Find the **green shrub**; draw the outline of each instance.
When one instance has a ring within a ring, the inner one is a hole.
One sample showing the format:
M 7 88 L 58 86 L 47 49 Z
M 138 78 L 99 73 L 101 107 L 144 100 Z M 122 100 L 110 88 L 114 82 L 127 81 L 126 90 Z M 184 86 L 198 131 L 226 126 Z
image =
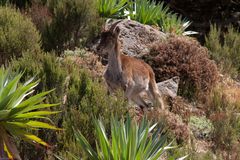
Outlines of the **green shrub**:
M 62 148 L 58 150 L 59 155 L 61 155 L 65 159 L 69 156 L 65 151 L 69 151 L 75 155 L 82 156 L 82 151 L 79 147 L 74 139 L 74 133 L 73 127 L 82 131 L 83 134 L 87 139 L 92 146 L 95 142 L 93 131 L 94 126 L 93 119 L 101 116 L 107 126 L 107 132 L 109 132 L 110 124 L 110 117 L 113 115 L 120 117 L 126 113 L 126 108 L 127 104 L 124 99 L 124 95 L 120 91 L 117 95 L 117 97 L 109 96 L 106 89 L 103 85 L 93 81 L 89 79 L 86 73 L 81 73 L 80 77 L 76 77 L 76 80 L 72 79 L 69 83 L 68 96 L 67 94 L 68 99 L 66 102 L 66 107 L 64 108 L 68 110 L 63 120 L 63 127 L 67 130 L 63 133 L 58 135 L 59 139 L 59 145 Z
M 31 53 L 25 53 L 22 58 L 12 61 L 10 65 L 13 71 L 26 70 L 23 79 L 33 76 L 41 79 L 41 84 L 36 88 L 36 92 L 47 90 L 50 88 L 56 88 L 56 90 L 47 96 L 46 102 L 56 103 L 57 102 L 61 102 L 60 106 L 63 113 L 56 116 L 51 117 L 52 121 L 60 127 L 66 130 L 57 134 L 56 133 L 39 131 L 38 134 L 40 137 L 44 137 L 53 145 L 57 145 L 54 149 L 54 153 L 58 153 L 64 157 L 66 150 L 70 150 L 77 154 L 81 154 L 74 139 L 72 127 L 74 127 L 83 130 L 83 133 L 92 144 L 94 143 L 92 131 L 93 129 L 93 123 L 92 118 L 102 116 L 106 123 L 109 125 L 111 114 L 114 114 L 120 116 L 126 113 L 126 102 L 122 93 L 119 93 L 118 98 L 107 95 L 107 91 L 106 89 L 99 79 L 94 79 L 90 78 L 90 74 L 79 66 L 73 63 L 73 61 L 56 57 L 53 53 L 49 54 L 38 54 L 34 55 Z M 31 148 L 21 145 L 22 155 L 25 155 L 24 159 L 33 159 L 36 157 L 48 156 L 44 153 L 39 151 L 35 153 L 30 154 Z
M 202 98 L 200 95 L 206 96 L 216 83 L 218 76 L 217 68 L 214 62 L 210 60 L 208 54 L 208 50 L 204 47 L 203 47 L 195 40 L 193 38 L 181 36 L 170 36 L 167 41 L 162 42 L 154 44 L 150 52 L 150 54 L 143 57 L 153 68 L 154 72 L 155 72 L 157 81 L 162 81 L 171 78 L 175 76 L 179 76 L 180 78 L 179 90 L 179 94 L 190 99 L 195 98 L 199 99 Z
M 47 4 L 45 3 L 49 0 L 1 0 L 0 3 L 0 5 L 11 5 L 17 8 L 22 9 L 27 9 L 30 5 L 31 7 L 34 3 L 38 3 Z
M 0 2 L 0 6 L 1 4 L 2 6 L 7 4 L 8 2 L 8 0 L 1 0 Z
M 28 5 L 31 4 L 31 0 L 20 0 L 22 1 L 16 0 L 1 0 L 0 5 L 9 5 L 9 4 L 17 7 L 18 8 L 24 8 Z
M 49 10 L 52 15 L 52 19 L 50 23 L 46 27 L 42 34 L 43 42 L 43 46 L 46 51 L 56 50 L 59 54 L 65 49 L 69 48 L 74 50 L 74 47 L 79 47 L 83 42 L 81 41 L 86 41 L 86 38 L 92 37 L 92 34 L 94 34 L 100 29 L 101 25 L 101 20 L 98 16 L 96 6 L 96 0 L 48 0 L 48 6 Z
M 25 17 L 18 11 L 14 9 L 7 7 L 0 7 L 0 22 L 1 26 L 0 31 L 0 56 L 1 58 L 0 63 L 4 63 L 4 61 L 8 59 L 12 56 L 16 56 L 17 57 L 21 56 L 22 53 L 28 50 L 32 52 L 38 52 L 40 49 L 40 36 L 38 32 L 33 24 L 29 19 Z
M 240 33 L 231 26 L 229 26 L 226 32 L 221 35 L 221 30 L 214 25 L 211 25 L 211 27 L 210 31 L 208 35 L 205 39 L 206 41 L 205 45 L 210 51 L 211 58 L 215 60 L 223 73 L 232 75 L 233 77 L 240 73 Z

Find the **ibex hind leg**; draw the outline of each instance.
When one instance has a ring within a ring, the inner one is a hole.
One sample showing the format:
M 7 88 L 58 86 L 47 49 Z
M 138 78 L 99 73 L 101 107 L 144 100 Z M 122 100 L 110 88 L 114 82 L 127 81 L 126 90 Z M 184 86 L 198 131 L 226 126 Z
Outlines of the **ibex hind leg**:
M 127 88 L 125 94 L 126 92 L 126 95 L 130 101 L 132 101 L 138 105 L 142 110 L 143 112 L 143 108 L 147 108 L 148 106 L 148 104 L 144 101 L 140 95 L 141 92 L 145 90 L 145 87 L 136 86 L 132 86 Z

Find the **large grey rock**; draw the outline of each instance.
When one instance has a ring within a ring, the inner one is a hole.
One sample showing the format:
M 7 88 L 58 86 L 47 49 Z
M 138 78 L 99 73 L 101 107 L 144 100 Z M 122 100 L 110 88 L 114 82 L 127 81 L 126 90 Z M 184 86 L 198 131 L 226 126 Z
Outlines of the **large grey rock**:
M 162 32 L 148 25 L 145 25 L 138 22 L 132 20 L 124 19 L 117 25 L 120 29 L 119 39 L 120 39 L 123 52 L 128 55 L 131 56 L 141 57 L 143 55 L 148 53 L 149 51 L 149 45 L 157 41 L 161 41 L 165 39 L 166 37 L 165 33 Z M 106 23 L 106 29 L 109 29 L 114 22 L 118 21 L 120 20 L 111 20 Z
M 138 22 L 130 20 L 123 20 L 123 21 L 118 24 L 118 25 L 120 28 L 120 34 L 119 36 L 122 43 L 122 48 L 123 52 L 131 56 L 138 56 L 143 54 L 147 54 L 149 51 L 148 49 L 151 44 L 157 41 L 161 41 L 165 39 L 166 38 L 165 33 L 162 32 L 148 25 L 144 25 Z
M 168 97 L 175 98 L 177 95 L 178 89 L 180 78 L 177 76 L 176 76 L 172 78 L 158 83 L 157 84 L 159 90 L 164 97 Z M 151 103 L 150 97 L 148 96 L 146 92 L 142 92 L 141 95 L 147 103 Z
M 174 77 L 165 81 L 164 81 L 157 83 L 159 89 L 163 95 L 168 96 L 173 98 L 177 96 L 177 93 L 180 79 L 177 75 L 176 77 Z

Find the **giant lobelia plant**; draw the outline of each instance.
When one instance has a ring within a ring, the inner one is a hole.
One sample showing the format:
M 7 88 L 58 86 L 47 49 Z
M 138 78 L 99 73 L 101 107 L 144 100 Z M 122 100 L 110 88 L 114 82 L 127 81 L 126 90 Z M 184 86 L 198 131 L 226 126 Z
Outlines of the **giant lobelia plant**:
M 51 92 L 52 90 L 33 95 L 34 89 L 38 84 L 39 80 L 34 82 L 34 77 L 23 84 L 19 83 L 23 73 L 21 73 L 15 76 L 11 76 L 9 70 L 7 70 L 2 67 L 0 70 L 0 159 L 6 157 L 6 153 L 10 159 L 14 159 L 21 160 L 20 156 L 16 146 L 13 141 L 15 137 L 17 137 L 30 143 L 35 145 L 40 144 L 48 147 L 49 145 L 41 139 L 29 131 L 36 130 L 40 128 L 52 129 L 56 130 L 58 128 L 48 123 L 41 121 L 42 119 L 51 121 L 45 116 L 57 113 L 60 111 L 38 110 L 41 109 L 47 108 L 58 105 L 56 104 L 45 104 L 43 103 L 45 96 Z
M 124 10 L 127 6 L 127 4 L 128 0 L 97 0 L 98 11 L 100 15 L 100 16 L 108 18 L 122 18 L 124 15 Z
M 143 0 L 137 0 L 134 2 L 129 2 L 129 8 L 130 14 L 129 14 L 131 19 L 134 20 L 135 20 L 143 24 L 154 25 L 158 25 L 158 22 L 166 17 L 169 11 L 169 7 L 168 6 L 164 6 L 164 3 L 162 2 L 157 3 L 153 1 Z
M 169 6 L 167 5 L 162 1 L 161 1 L 157 3 L 155 1 L 143 0 L 137 0 L 133 1 L 129 0 L 98 0 L 98 9 L 100 16 L 108 18 L 123 18 L 128 17 L 128 19 L 134 20 L 139 22 L 143 24 L 152 25 L 158 26 L 164 32 L 169 33 L 173 33 L 179 35 L 187 35 L 198 34 L 197 32 L 193 31 L 186 31 L 186 30 L 191 24 L 191 22 L 181 16 L 178 15 L 171 12 Z
M 125 122 L 123 121 L 119 121 L 115 118 L 112 118 L 111 123 L 111 138 L 109 138 L 107 134 L 104 126 L 101 120 L 94 120 L 95 127 L 96 139 L 96 149 L 93 149 L 85 138 L 80 131 L 76 131 L 75 134 L 76 139 L 79 143 L 81 147 L 85 152 L 87 156 L 90 160 L 123 160 L 121 159 L 130 160 L 158 160 L 163 154 L 165 152 L 170 149 L 175 148 L 171 144 L 167 144 L 167 134 L 163 134 L 163 128 L 156 128 L 157 124 L 152 125 L 145 118 L 139 123 L 133 120 L 128 116 Z M 80 159 L 75 156 L 71 155 L 76 160 Z

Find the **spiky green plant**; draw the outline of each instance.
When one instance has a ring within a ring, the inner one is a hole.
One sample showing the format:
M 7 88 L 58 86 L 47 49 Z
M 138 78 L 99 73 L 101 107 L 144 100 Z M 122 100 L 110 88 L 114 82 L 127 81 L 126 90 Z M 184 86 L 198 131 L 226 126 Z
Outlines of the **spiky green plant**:
M 143 0 L 137 0 L 133 1 L 127 0 L 98 0 L 98 6 L 99 14 L 104 17 L 111 18 L 123 18 L 127 16 L 130 19 L 135 20 L 143 24 L 154 25 L 158 26 L 165 32 L 178 34 L 187 35 L 197 34 L 197 32 L 191 31 L 184 31 L 190 26 L 191 22 L 184 19 L 176 14 L 172 13 L 167 5 L 165 5 L 163 1 L 161 3 L 161 1 L 157 3 L 155 1 Z
M 197 32 L 191 31 L 185 31 L 191 24 L 191 22 L 186 20 L 185 18 L 182 18 L 182 16 L 179 16 L 176 14 L 169 13 L 169 14 L 160 21 L 159 20 L 159 25 L 162 29 L 165 32 L 172 33 L 180 35 L 186 35 L 197 34 Z
M 166 145 L 167 134 L 160 134 L 163 130 L 160 128 L 156 128 L 157 124 L 150 125 L 150 123 L 144 118 L 139 125 L 136 121 L 132 121 L 129 115 L 125 122 L 123 121 L 119 121 L 115 118 L 112 118 L 111 123 L 111 139 L 107 137 L 107 132 L 106 134 L 105 128 L 101 120 L 95 120 L 94 125 L 95 123 L 96 139 L 97 139 L 96 146 L 96 150 L 93 149 L 85 138 L 80 131 L 75 131 L 75 136 L 77 141 L 85 152 L 88 158 L 92 160 L 118 160 L 122 159 L 129 160 L 156 160 L 160 158 L 166 150 L 174 148 L 171 144 Z
M 39 81 L 33 81 L 33 78 L 21 85 L 19 82 L 23 74 L 23 73 L 19 74 L 15 76 L 11 76 L 10 72 L 2 67 L 0 70 L 0 159 L 5 157 L 4 150 L 8 155 L 8 157 L 19 160 L 20 158 L 17 148 L 13 141 L 13 137 L 18 137 L 34 145 L 39 144 L 43 145 L 48 147 L 49 145 L 41 139 L 28 131 L 32 130 L 36 130 L 40 128 L 53 129 L 59 129 L 54 126 L 48 123 L 40 121 L 42 119 L 46 120 L 50 120 L 45 116 L 48 115 L 58 113 L 58 111 L 50 111 L 48 110 L 40 111 L 37 109 L 49 108 L 58 104 L 46 104 L 42 103 L 44 100 L 46 95 L 52 91 L 43 92 L 35 95 L 32 95 L 34 88 L 38 85 Z
M 98 9 L 100 16 L 110 18 L 110 17 L 115 18 L 119 18 L 123 17 L 124 13 L 124 9 L 128 6 L 127 5 L 128 0 L 97 0 L 98 4 Z
M 156 4 L 153 0 L 152 2 L 147 0 L 136 0 L 136 2 L 129 3 L 130 5 L 129 9 L 130 13 L 130 18 L 144 24 L 155 25 L 157 25 L 157 22 L 162 19 L 166 16 L 169 10 L 169 7 L 164 5 L 163 1 Z M 135 14 L 134 12 L 135 9 Z

